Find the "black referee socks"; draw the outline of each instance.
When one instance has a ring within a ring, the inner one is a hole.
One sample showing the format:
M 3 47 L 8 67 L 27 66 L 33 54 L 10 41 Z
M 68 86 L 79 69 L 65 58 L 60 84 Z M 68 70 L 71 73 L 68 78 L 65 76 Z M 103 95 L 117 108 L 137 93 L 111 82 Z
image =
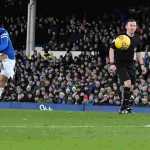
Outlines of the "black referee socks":
M 124 87 L 124 100 L 130 100 L 131 94 L 131 89 L 128 87 Z

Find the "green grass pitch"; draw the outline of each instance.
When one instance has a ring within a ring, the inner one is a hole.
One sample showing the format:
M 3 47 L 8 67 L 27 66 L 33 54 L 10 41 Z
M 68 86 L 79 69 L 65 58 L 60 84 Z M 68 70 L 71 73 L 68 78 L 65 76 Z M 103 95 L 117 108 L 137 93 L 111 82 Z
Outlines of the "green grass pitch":
M 48 112 L 33 110 L 0 110 L 0 150 L 150 150 L 150 130 L 149 126 L 150 122 L 150 114 L 136 114 L 120 115 L 117 113 L 88 112 L 72 112 L 54 111 Z

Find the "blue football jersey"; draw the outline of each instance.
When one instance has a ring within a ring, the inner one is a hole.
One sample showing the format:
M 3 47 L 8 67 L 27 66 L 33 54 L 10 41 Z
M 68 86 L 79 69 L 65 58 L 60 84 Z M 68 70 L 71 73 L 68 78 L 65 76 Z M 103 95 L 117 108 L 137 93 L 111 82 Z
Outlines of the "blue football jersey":
M 12 44 L 11 40 L 8 33 L 6 29 L 2 27 L 0 27 L 0 53 L 3 53 L 7 55 L 9 59 L 15 59 L 15 51 Z

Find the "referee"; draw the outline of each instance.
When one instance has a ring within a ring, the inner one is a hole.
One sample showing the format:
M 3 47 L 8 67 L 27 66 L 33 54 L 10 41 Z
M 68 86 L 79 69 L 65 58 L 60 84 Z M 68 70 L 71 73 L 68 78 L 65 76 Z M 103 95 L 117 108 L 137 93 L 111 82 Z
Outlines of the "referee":
M 122 89 L 122 98 L 121 107 L 119 111 L 119 113 L 130 113 L 132 112 L 130 100 L 131 100 L 131 96 L 132 88 L 135 82 L 136 77 L 135 76 L 135 68 L 134 61 L 137 60 L 141 67 L 142 73 L 143 74 L 147 73 L 146 72 L 146 69 L 144 65 L 144 59 L 143 61 L 144 53 L 143 51 L 142 53 L 142 44 L 140 38 L 135 33 L 137 28 L 137 24 L 135 20 L 133 19 L 128 19 L 125 25 L 126 33 L 122 33 L 130 38 L 131 42 L 131 43 L 130 47 L 126 50 L 117 50 L 117 49 L 114 44 L 114 39 L 109 50 L 109 55 L 110 71 L 113 72 L 117 72 L 118 75 L 123 88 Z

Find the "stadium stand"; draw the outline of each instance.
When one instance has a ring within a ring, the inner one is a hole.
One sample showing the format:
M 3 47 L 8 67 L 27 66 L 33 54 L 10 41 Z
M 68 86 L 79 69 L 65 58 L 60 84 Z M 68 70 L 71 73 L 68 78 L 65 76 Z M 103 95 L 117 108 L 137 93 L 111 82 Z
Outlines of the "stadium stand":
M 107 13 L 93 18 L 86 16 L 79 17 L 74 15 L 66 17 L 42 16 L 38 16 L 36 20 L 36 44 L 44 47 L 45 52 L 52 51 L 66 51 L 66 55 L 59 58 L 53 57 L 45 59 L 35 52 L 31 59 L 28 59 L 25 55 L 26 29 L 26 10 L 21 10 L 19 15 L 14 11 L 13 15 L 5 13 L 4 8 L 11 11 L 16 7 L 17 9 L 21 9 L 23 4 L 20 0 L 17 6 L 16 1 L 8 0 L 3 2 L 4 6 L 3 11 L 4 15 L 2 21 L 3 24 L 9 31 L 17 52 L 17 59 L 15 80 L 10 81 L 3 95 L 2 100 L 7 101 L 14 101 L 43 102 L 75 104 L 90 103 L 94 105 L 107 104 L 111 104 L 120 105 L 120 95 L 119 90 L 120 86 L 116 78 L 112 78 L 111 74 L 109 74 L 108 63 L 105 59 L 107 56 L 109 45 L 115 34 L 123 31 L 123 25 L 121 22 L 125 21 L 128 16 L 132 14 L 137 20 L 139 24 L 138 33 L 143 41 L 143 50 L 147 50 L 150 51 L 149 43 L 150 39 L 150 25 L 149 8 L 143 7 L 129 9 L 127 13 L 122 12 L 119 10 L 114 10 L 113 13 Z M 137 62 L 137 81 L 134 90 L 135 103 L 137 104 L 150 105 L 150 77 L 149 73 L 145 79 L 141 74 Z M 71 51 L 82 51 L 82 54 L 76 57 L 72 57 Z M 150 69 L 149 55 L 146 60 L 148 66 L 146 67 Z M 94 55 L 91 54 L 92 51 L 96 51 Z
M 77 57 L 72 58 L 71 52 L 66 53 L 65 57 L 61 56 L 58 60 L 55 56 L 48 59 L 43 58 L 35 52 L 31 60 L 27 59 L 23 51 L 17 51 L 17 60 L 16 73 L 15 80 L 12 80 L 7 87 L 3 96 L 3 100 L 8 101 L 25 101 L 32 102 L 30 101 L 41 102 L 64 103 L 79 104 L 83 103 L 100 104 L 119 104 L 120 95 L 119 90 L 120 86 L 116 79 L 111 77 L 111 74 L 108 73 L 108 64 L 104 65 L 102 64 L 100 56 L 96 54 L 91 56 L 90 52 L 86 53 L 83 53 Z M 141 74 L 139 68 L 137 63 L 137 69 L 136 73 L 138 77 L 134 91 L 135 100 L 136 104 L 149 104 L 150 84 L 150 76 L 145 80 Z

